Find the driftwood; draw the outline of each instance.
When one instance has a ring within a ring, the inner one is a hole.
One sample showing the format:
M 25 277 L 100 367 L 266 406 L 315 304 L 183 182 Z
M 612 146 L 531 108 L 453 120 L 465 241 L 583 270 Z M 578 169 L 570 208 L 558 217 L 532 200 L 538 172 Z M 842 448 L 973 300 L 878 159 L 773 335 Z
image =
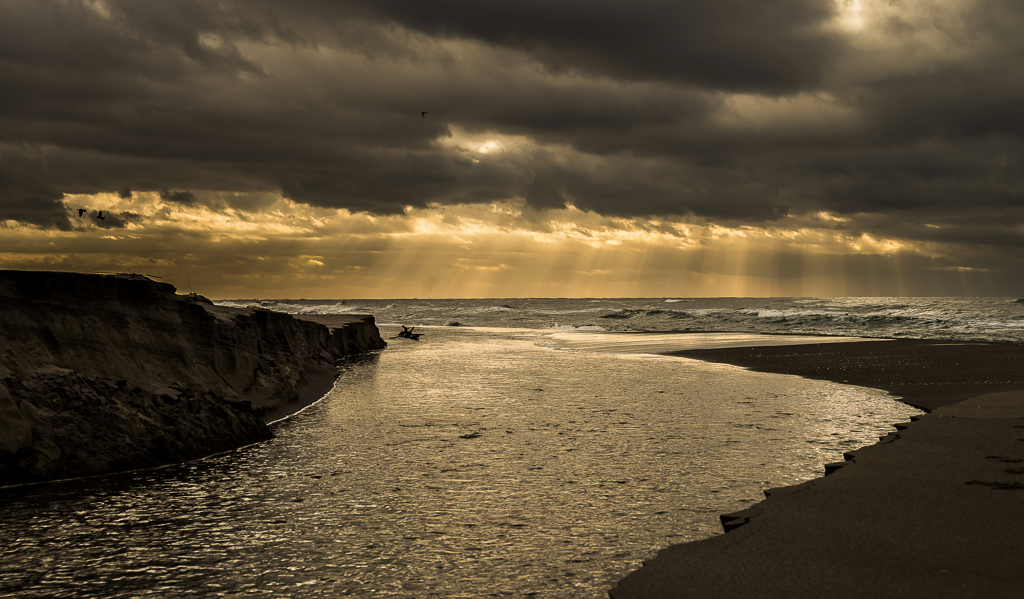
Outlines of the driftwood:
M 391 339 L 400 338 L 405 338 L 413 340 L 418 340 L 422 333 L 413 333 L 414 327 L 408 327 L 402 325 L 403 330 Z

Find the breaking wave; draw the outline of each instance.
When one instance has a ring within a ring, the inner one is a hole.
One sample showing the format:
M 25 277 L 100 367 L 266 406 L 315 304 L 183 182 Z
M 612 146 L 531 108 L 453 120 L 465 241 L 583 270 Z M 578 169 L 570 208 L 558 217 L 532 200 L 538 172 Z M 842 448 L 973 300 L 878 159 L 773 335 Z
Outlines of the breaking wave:
M 217 302 L 222 305 L 260 307 L 295 314 L 337 314 L 368 313 L 376 316 L 378 323 L 403 324 L 419 326 L 441 326 L 454 321 L 468 327 L 484 327 L 573 330 L 784 333 L 799 334 L 853 336 L 884 338 L 920 338 L 1024 342 L 1024 306 L 1010 298 L 837 298 L 591 299 L 523 299 L 500 300 L 228 300 Z

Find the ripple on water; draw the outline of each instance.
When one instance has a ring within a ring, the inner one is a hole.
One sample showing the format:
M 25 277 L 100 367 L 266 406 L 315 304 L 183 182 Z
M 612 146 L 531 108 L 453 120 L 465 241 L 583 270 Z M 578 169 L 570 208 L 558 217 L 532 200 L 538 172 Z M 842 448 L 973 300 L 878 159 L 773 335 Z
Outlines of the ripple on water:
M 506 596 L 603 597 L 613 583 L 665 546 L 721 533 L 717 516 L 761 500 L 763 488 L 794 484 L 821 474 L 822 464 L 840 459 L 842 452 L 873 442 L 917 411 L 873 391 L 674 358 L 556 351 L 519 334 L 449 330 L 432 333 L 427 343 L 395 345 L 382 355 L 352 359 L 328 399 L 275 426 L 276 439 L 197 462 L 162 469 L 0 491 L 4 507 L 0 537 L 0 592 L 27 597 L 114 597 L 212 595 L 411 597 Z

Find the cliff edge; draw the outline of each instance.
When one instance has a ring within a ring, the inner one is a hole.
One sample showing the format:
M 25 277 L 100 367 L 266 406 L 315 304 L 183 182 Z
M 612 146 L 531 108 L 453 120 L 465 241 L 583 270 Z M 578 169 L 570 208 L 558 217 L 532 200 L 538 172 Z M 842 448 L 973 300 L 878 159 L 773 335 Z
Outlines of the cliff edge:
M 0 271 L 0 485 L 88 475 L 165 464 L 201 457 L 271 437 L 261 415 L 278 412 L 304 394 L 328 392 L 339 358 L 386 347 L 371 316 L 359 316 L 336 328 L 257 308 L 244 309 L 215 306 L 196 296 L 177 296 L 175 287 L 137 275 L 97 275 L 51 272 Z

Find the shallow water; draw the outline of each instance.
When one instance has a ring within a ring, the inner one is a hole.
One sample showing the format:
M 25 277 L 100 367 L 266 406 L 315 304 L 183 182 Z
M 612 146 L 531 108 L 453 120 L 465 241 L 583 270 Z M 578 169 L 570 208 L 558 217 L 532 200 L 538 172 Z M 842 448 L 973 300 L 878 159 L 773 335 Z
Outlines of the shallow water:
M 275 440 L 176 467 L 29 487 L 0 489 L 0 592 L 22 597 L 113 597 L 219 595 L 406 597 L 603 597 L 616 581 L 665 546 L 721 533 L 717 516 L 762 499 L 764 488 L 794 484 L 820 475 L 822 464 L 841 459 L 842 452 L 874 442 L 916 411 L 875 391 L 670 357 L 558 349 L 538 331 L 484 331 L 433 328 L 421 342 L 397 340 L 382 354 L 351 359 L 328 398 L 275 427 Z

